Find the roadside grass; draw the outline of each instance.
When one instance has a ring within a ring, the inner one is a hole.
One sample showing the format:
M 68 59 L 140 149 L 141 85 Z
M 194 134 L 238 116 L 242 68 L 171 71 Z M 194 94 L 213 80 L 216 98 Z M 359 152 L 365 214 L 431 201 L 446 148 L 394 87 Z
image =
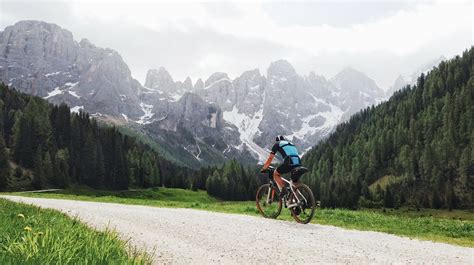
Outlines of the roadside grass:
M 417 210 L 417 209 L 405 207 L 402 207 L 398 209 L 367 209 L 388 215 L 402 215 L 410 217 L 431 217 L 445 219 L 461 220 L 474 221 L 474 210 L 462 210 L 454 209 L 450 211 L 446 210 L 438 209 L 428 209 L 422 208 Z
M 50 210 L 15 202 L 0 198 L 0 264 L 151 264 L 151 258 L 146 254 L 130 247 L 127 242 L 120 240 L 117 233 L 109 230 L 101 232 L 89 228 L 76 219 L 72 219 L 58 211 Z
M 448 243 L 463 246 L 474 247 L 474 212 L 457 210 L 452 212 L 439 210 L 422 210 L 422 212 L 412 211 L 408 209 L 392 210 L 385 211 L 374 209 L 355 210 L 337 209 L 317 209 L 312 222 L 320 224 L 329 225 L 352 229 L 383 232 L 407 237 Z M 197 209 L 217 212 L 260 216 L 253 201 L 238 202 L 220 201 L 210 196 L 204 191 L 195 191 L 165 188 L 140 190 L 118 191 L 100 191 L 76 188 L 68 190 L 40 193 L 12 193 L 12 195 L 47 198 L 64 199 L 143 205 L 158 207 L 185 208 Z M 284 209 L 278 219 L 283 220 L 293 220 L 288 210 Z

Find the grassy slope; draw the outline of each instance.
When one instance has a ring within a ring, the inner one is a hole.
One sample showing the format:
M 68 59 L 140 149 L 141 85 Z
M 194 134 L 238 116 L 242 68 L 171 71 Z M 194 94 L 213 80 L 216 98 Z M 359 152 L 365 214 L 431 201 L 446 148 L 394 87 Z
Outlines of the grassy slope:
M 318 209 L 312 222 L 321 224 L 332 225 L 352 229 L 377 231 L 416 238 L 443 242 L 465 246 L 474 247 L 474 213 L 466 211 L 447 212 L 443 211 L 436 211 L 414 212 L 405 210 L 383 212 L 376 210 L 363 210 L 355 211 L 340 209 Z M 155 190 L 154 189 L 116 192 L 108 191 L 76 190 L 68 190 L 51 193 L 15 193 L 18 195 L 51 198 L 106 202 L 133 204 L 161 207 L 168 207 L 191 208 L 220 212 L 253 215 L 258 215 L 254 202 L 223 202 L 209 196 L 203 191 L 196 192 L 178 189 L 163 189 Z M 292 220 L 288 210 L 284 209 L 279 219 Z
M 127 244 L 119 239 L 117 234 L 111 231 L 99 232 L 91 229 L 76 220 L 54 210 L 41 209 L 37 207 L 13 202 L 0 198 L 0 264 L 128 264 L 145 264 L 150 263 L 150 257 L 130 249 Z

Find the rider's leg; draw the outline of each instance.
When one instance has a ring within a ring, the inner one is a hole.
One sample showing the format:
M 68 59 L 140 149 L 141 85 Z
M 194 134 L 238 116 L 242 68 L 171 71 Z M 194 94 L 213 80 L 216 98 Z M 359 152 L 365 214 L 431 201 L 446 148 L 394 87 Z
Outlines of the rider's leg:
M 285 187 L 285 182 L 282 180 L 281 175 L 281 174 L 285 174 L 289 172 L 290 170 L 289 163 L 290 165 L 289 157 L 285 158 L 283 163 L 279 166 L 277 168 L 274 172 L 273 176 L 275 181 L 277 184 L 281 192 L 284 187 Z
M 273 177 L 280 190 L 281 191 L 285 185 L 284 181 L 282 180 L 281 175 L 278 171 L 279 170 L 275 170 L 273 174 Z

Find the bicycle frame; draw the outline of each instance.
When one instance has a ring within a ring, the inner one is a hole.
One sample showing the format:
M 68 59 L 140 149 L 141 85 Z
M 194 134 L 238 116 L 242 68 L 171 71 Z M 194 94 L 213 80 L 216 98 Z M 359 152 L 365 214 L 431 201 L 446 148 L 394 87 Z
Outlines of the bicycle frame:
M 295 197 L 297 201 L 296 203 L 288 205 L 286 206 L 289 208 L 295 207 L 300 205 L 302 200 L 305 200 L 303 201 L 307 202 L 307 200 L 305 196 L 298 190 L 297 189 L 298 195 L 295 191 L 296 186 L 294 184 L 292 180 L 288 180 L 282 177 L 281 179 L 289 185 L 291 192 L 291 193 L 295 194 Z M 270 199 L 273 201 L 275 190 L 273 190 L 271 185 L 270 184 L 269 191 L 267 194 L 267 198 L 266 203 L 270 204 Z M 270 183 L 275 182 L 272 180 L 270 180 Z M 299 197 L 300 195 L 302 198 L 301 200 Z
M 296 193 L 294 188 L 296 187 L 291 179 L 288 182 L 288 180 L 284 178 L 280 178 L 284 181 L 289 184 L 290 189 L 293 194 L 295 194 L 295 199 L 296 197 L 297 202 L 293 204 L 287 205 L 288 208 L 290 208 L 298 206 L 301 204 L 301 200 L 298 198 L 297 193 Z M 305 196 L 298 190 L 297 191 L 298 193 L 302 198 L 306 203 L 307 201 L 307 200 Z

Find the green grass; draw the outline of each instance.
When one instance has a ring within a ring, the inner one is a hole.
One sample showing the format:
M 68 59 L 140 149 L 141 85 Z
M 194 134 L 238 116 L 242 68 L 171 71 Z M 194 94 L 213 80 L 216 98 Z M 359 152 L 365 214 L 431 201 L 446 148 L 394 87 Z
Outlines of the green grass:
M 451 211 L 439 209 L 427 209 L 423 208 L 418 210 L 411 208 L 403 207 L 398 209 L 385 209 L 385 211 L 382 209 L 370 209 L 373 211 L 379 212 L 388 215 L 401 215 L 415 218 L 420 217 L 431 217 L 445 219 L 459 220 L 474 221 L 474 210 L 459 210 L 455 209 Z
M 404 209 L 396 211 L 389 210 L 385 211 L 368 209 L 355 211 L 342 209 L 317 209 L 313 223 L 329 225 L 352 229 L 384 232 L 413 238 L 443 242 L 464 246 L 474 247 L 474 213 L 470 211 L 455 211 L 451 212 L 438 210 L 427 210 L 421 212 L 411 211 Z M 220 201 L 207 195 L 205 191 L 194 192 L 189 190 L 161 188 L 157 190 L 150 189 L 144 190 L 113 192 L 115 191 L 98 191 L 87 189 L 76 189 L 45 193 L 14 193 L 17 195 L 37 197 L 91 201 L 144 205 L 159 207 L 190 208 L 227 213 L 251 215 L 255 216 L 259 215 L 254 202 L 228 202 Z M 284 209 L 278 219 L 292 220 L 288 210 Z
M 150 257 L 127 246 L 127 242 L 121 241 L 116 233 L 108 230 L 103 232 L 96 231 L 89 228 L 75 219 L 72 219 L 61 213 L 53 210 L 42 209 L 34 206 L 13 202 L 0 198 L 0 264 L 147 264 L 151 263 Z

